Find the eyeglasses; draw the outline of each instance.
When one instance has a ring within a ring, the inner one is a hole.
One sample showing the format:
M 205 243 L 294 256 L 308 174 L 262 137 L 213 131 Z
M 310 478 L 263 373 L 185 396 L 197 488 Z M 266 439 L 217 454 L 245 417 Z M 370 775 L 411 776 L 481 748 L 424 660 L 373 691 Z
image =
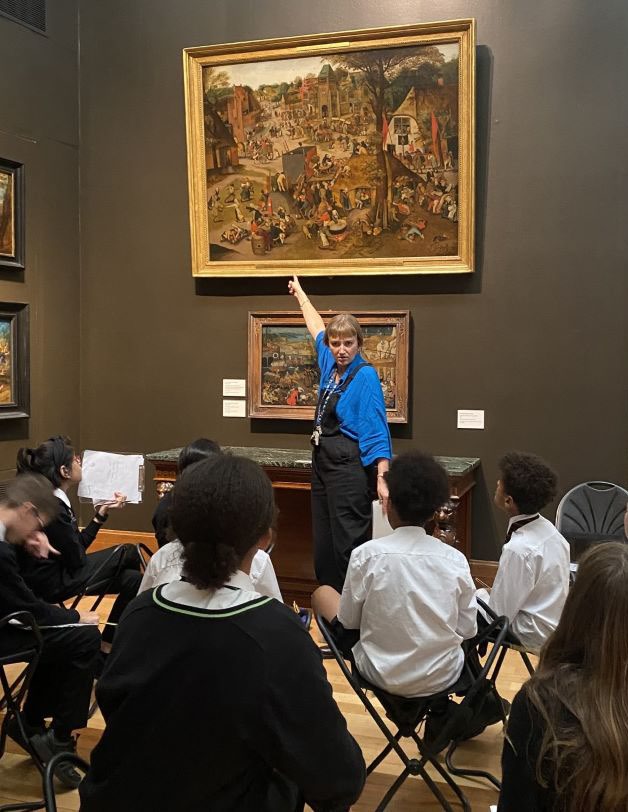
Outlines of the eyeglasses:
M 43 530 L 45 525 L 44 521 L 43 521 L 39 511 L 35 506 L 31 506 L 30 511 L 37 520 L 39 524 L 39 530 Z

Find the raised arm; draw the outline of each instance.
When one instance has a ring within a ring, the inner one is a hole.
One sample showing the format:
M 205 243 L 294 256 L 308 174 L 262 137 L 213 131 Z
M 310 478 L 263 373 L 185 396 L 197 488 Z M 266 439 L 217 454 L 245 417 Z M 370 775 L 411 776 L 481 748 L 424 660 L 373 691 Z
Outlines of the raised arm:
M 315 339 L 321 331 L 324 331 L 325 327 L 323 320 L 303 290 L 296 274 L 288 284 L 289 293 L 296 298 L 300 307 L 307 327 L 313 339 Z

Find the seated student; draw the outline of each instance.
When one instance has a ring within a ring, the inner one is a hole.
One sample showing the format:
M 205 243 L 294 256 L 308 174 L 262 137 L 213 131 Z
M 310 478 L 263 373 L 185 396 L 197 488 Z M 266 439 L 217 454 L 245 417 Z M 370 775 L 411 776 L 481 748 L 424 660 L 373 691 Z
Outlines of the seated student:
M 502 790 L 498 807 L 499 812 L 543 812 L 551 810 L 573 810 L 579 812 L 617 812 L 628 809 L 628 706 L 626 702 L 628 649 L 628 544 L 609 542 L 592 547 L 580 560 L 577 578 L 568 595 L 556 630 L 542 649 L 538 669 L 514 698 L 502 754 Z
M 475 636 L 477 609 L 474 586 L 467 560 L 461 552 L 426 533 L 424 526 L 450 497 L 446 471 L 430 456 L 413 450 L 395 457 L 386 476 L 389 493 L 388 519 L 393 529 L 392 535 L 366 542 L 352 552 L 341 596 L 330 586 L 320 586 L 313 595 L 313 609 L 331 622 L 342 648 L 353 642 L 352 653 L 359 672 L 369 681 L 390 693 L 405 697 L 428 696 L 450 687 L 460 676 L 464 660 L 462 641 Z M 360 630 L 349 635 L 345 630 Z
M 44 529 L 52 548 L 48 558 L 38 559 L 23 551 L 18 557 L 21 574 L 35 594 L 47 601 L 59 602 L 76 595 L 98 569 L 99 580 L 107 578 L 118 570 L 119 558 L 103 568 L 103 564 L 111 555 L 113 550 L 102 550 L 88 555 L 86 551 L 107 519 L 109 510 L 121 507 L 127 498 L 117 493 L 115 499 L 98 507 L 94 516 L 84 530 L 80 531 L 68 495 L 69 490 L 80 483 L 82 477 L 81 462 L 67 438 L 55 435 L 35 449 L 21 448 L 17 454 L 17 472 L 33 472 L 45 476 L 55 488 L 54 493 L 58 502 L 58 516 Z M 128 545 L 122 563 L 122 567 L 110 586 L 110 591 L 117 596 L 108 619 L 111 624 L 116 624 L 128 602 L 136 595 L 141 581 L 140 560 L 134 545 Z M 102 636 L 102 650 L 109 652 L 115 630 L 115 626 L 106 626 Z
M 41 556 L 49 554 L 49 547 L 40 527 L 56 517 L 58 502 L 48 481 L 42 476 L 25 474 L 18 476 L 8 484 L 0 505 L 0 619 L 16 611 L 29 611 L 42 628 L 44 643 L 39 663 L 32 678 L 23 710 L 26 735 L 44 764 L 59 752 L 74 752 L 76 747 L 71 731 L 86 727 L 95 665 L 100 646 L 97 613 L 72 610 L 49 604 L 36 597 L 23 580 L 18 568 L 14 549 L 28 538 Z M 31 648 L 31 636 L 13 626 L 5 626 L 0 632 L 0 657 Z M 61 764 L 57 775 L 66 786 L 76 788 L 82 776 L 69 764 Z M 6 733 L 22 747 L 27 746 L 16 720 L 11 719 Z M 50 727 L 46 729 L 45 720 L 52 716 Z M 65 628 L 65 624 L 84 624 Z
M 165 493 L 159 501 L 152 517 L 152 521 L 158 546 L 160 548 L 175 539 L 170 524 L 170 511 L 172 503 L 172 490 Z M 220 445 L 212 439 L 200 438 L 181 449 L 178 460 L 178 474 L 180 475 L 186 467 L 213 454 L 221 452 Z
M 115 645 L 96 692 L 107 727 L 92 754 L 91 767 L 80 788 L 82 812 L 152 812 L 159 809 L 211 810 L 217 812 L 282 812 L 303 809 L 303 797 L 313 810 L 345 810 L 358 798 L 366 776 L 362 755 L 333 699 L 318 649 L 289 607 L 255 592 L 248 573 L 256 550 L 268 544 L 275 513 L 272 485 L 263 470 L 247 458 L 218 454 L 189 467 L 175 488 L 171 521 L 183 547 L 184 579 L 142 593 L 128 608 L 119 626 Z
M 556 495 L 557 476 L 545 462 L 535 455 L 510 451 L 499 462 L 500 475 L 493 501 L 509 518 L 507 539 L 500 558 L 498 569 L 490 595 L 484 590 L 479 590 L 478 595 L 499 615 L 507 615 L 513 632 L 524 646 L 533 651 L 538 651 L 557 626 L 569 588 L 570 552 L 568 543 L 551 522 L 538 514 Z
M 175 539 L 159 549 L 149 560 L 139 588 L 138 593 L 181 579 L 183 565 L 183 548 L 180 542 Z M 250 577 L 255 589 L 259 594 L 275 598 L 279 601 L 283 600 L 273 565 L 269 554 L 261 549 L 257 549 L 251 564 Z
M 170 524 L 170 514 L 174 490 L 170 490 L 160 500 L 154 513 L 152 521 L 159 549 L 151 558 L 146 568 L 138 593 L 180 579 L 182 570 L 182 546 L 175 536 Z M 251 568 L 250 576 L 257 592 L 283 601 L 274 569 L 270 557 L 266 551 L 259 549 L 255 554 Z M 183 448 L 179 454 L 178 465 L 179 476 L 191 465 L 213 454 L 221 453 L 220 445 L 212 440 L 200 438 Z

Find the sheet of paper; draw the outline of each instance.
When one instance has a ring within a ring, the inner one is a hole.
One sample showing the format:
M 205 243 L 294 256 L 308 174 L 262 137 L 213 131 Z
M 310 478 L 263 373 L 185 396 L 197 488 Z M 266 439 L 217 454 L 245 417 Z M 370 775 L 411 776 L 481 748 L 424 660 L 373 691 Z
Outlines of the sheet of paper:
M 142 498 L 140 470 L 144 464 L 143 455 L 121 454 L 86 450 L 83 455 L 82 469 L 83 475 L 78 491 L 79 497 L 97 502 L 112 500 L 116 491 L 125 494 L 129 503 L 140 503 Z
M 484 429 L 484 410 L 475 410 L 463 409 L 457 411 L 457 429 Z
M 223 417 L 246 417 L 246 400 L 239 400 L 223 399 Z
M 246 379 L 223 379 L 223 397 L 246 397 Z
M 374 500 L 372 503 L 372 513 L 373 521 L 372 538 L 380 538 L 391 534 L 393 530 L 387 518 L 383 513 L 382 507 L 378 500 Z

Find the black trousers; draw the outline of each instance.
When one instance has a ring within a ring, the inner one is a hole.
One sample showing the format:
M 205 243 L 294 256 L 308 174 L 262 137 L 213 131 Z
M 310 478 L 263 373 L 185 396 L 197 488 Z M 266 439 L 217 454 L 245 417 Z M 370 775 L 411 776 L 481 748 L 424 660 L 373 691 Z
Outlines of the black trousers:
M 86 584 L 95 580 L 100 584 L 113 578 L 107 589 L 112 594 L 117 595 L 108 619 L 109 623 L 117 623 L 122 613 L 128 604 L 136 595 L 142 579 L 139 555 L 134 545 L 124 545 L 123 549 L 116 553 L 110 549 L 89 553 L 83 566 L 71 573 L 65 570 L 50 573 L 48 568 L 42 568 L 29 575 L 28 582 L 35 594 L 47 601 L 53 603 L 64 601 L 75 596 L 84 589 Z M 112 642 L 116 627 L 106 626 L 102 634 L 102 641 Z M 88 594 L 98 594 L 99 590 L 90 590 Z
M 357 442 L 340 434 L 321 437 L 320 445 L 314 448 L 312 462 L 312 489 L 311 493 L 315 572 L 319 584 L 331 586 L 341 593 L 344 582 L 351 550 L 370 539 L 372 527 L 372 501 L 374 497 L 374 465 L 366 469 L 362 466 Z
M 114 556 L 111 548 L 88 554 L 86 564 L 79 570 L 63 578 L 63 587 L 58 597 L 54 597 L 54 601 L 62 601 L 72 597 L 82 590 L 87 582 L 95 579 L 101 583 L 115 575 L 108 588 L 108 592 L 117 595 L 108 618 L 108 623 L 117 623 L 127 605 L 137 594 L 142 578 L 139 555 L 134 545 L 124 545 L 125 549 Z M 101 640 L 111 643 L 115 632 L 115 626 L 105 626 Z M 121 554 L 122 560 L 119 571 L 116 575 Z M 89 590 L 90 594 L 95 594 L 100 590 L 95 591 Z
M 87 726 L 87 721 L 96 660 L 100 648 L 101 638 L 97 626 L 82 626 L 48 629 L 42 629 L 44 644 L 39 662 L 31 681 L 24 707 L 24 716 L 29 724 L 42 725 L 44 718 L 52 717 L 54 727 L 60 727 L 70 731 Z M 7 655 L 29 649 L 33 645 L 30 633 L 16 629 L 5 629 L 0 637 L 0 655 Z

